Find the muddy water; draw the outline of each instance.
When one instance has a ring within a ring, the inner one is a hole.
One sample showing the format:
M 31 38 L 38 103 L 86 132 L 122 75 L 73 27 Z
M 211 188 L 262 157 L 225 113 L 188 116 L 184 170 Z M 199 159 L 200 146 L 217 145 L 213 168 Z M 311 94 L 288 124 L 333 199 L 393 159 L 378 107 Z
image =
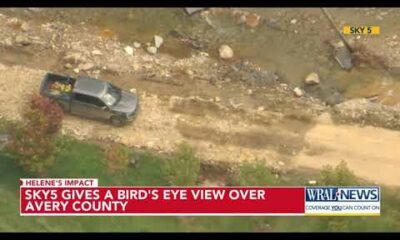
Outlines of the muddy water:
M 239 22 L 239 17 L 226 10 L 214 12 L 207 15 L 195 14 L 189 18 L 181 8 L 139 8 L 133 9 L 119 8 L 97 9 L 42 9 L 38 11 L 32 11 L 24 9 L 1 9 L 2 12 L 30 20 L 47 22 L 52 21 L 60 21 L 72 24 L 86 24 L 92 27 L 93 33 L 108 37 L 114 37 L 125 43 L 132 45 L 134 41 L 140 42 L 143 46 L 153 42 L 153 36 L 157 34 L 164 38 L 164 43 L 160 51 L 179 57 L 187 57 L 196 51 L 169 34 L 174 30 L 205 43 L 204 51 L 217 58 L 219 45 L 225 43 L 229 45 L 235 50 L 235 58 L 248 59 L 265 68 L 277 71 L 283 80 L 300 86 L 304 78 L 309 72 L 317 72 L 321 76 L 321 85 L 332 85 L 347 98 L 368 97 L 378 96 L 378 100 L 384 104 L 395 105 L 400 104 L 400 76 L 378 68 L 374 69 L 367 67 L 346 71 L 342 70 L 332 57 L 332 49 L 326 41 L 339 40 L 319 8 L 306 9 L 279 9 L 273 8 L 239 9 L 245 11 L 254 12 L 260 15 L 262 20 L 254 30 Z M 400 30 L 397 23 L 400 13 L 400 9 L 329 9 L 338 26 L 355 24 L 368 25 L 379 25 L 382 29 L 382 37 L 393 35 Z

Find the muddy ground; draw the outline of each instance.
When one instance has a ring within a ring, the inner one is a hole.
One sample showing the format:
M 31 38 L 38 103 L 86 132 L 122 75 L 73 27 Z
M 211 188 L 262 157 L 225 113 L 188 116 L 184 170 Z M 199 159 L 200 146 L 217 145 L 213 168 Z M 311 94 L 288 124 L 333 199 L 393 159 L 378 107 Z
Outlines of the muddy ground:
M 82 139 L 108 140 L 117 141 L 136 148 L 145 148 L 161 152 L 171 152 L 177 143 L 187 141 L 195 148 L 204 162 L 219 163 L 231 163 L 261 159 L 269 165 L 287 172 L 300 167 L 319 169 L 328 164 L 335 165 L 343 160 L 360 177 L 379 184 L 399 186 L 400 154 L 399 109 L 393 106 L 386 106 L 363 99 L 349 101 L 333 106 L 327 105 L 325 101 L 306 94 L 298 98 L 292 91 L 296 86 L 282 80 L 275 70 L 263 68 L 248 60 L 238 59 L 223 61 L 212 57 L 206 52 L 199 51 L 191 57 L 178 58 L 162 53 L 151 55 L 141 48 L 135 49 L 132 55 L 123 50 L 126 45 L 114 39 L 89 33 L 85 26 L 73 26 L 60 22 L 37 24 L 1 14 L 0 41 L 1 45 L 0 66 L 0 117 L 10 119 L 18 119 L 20 110 L 28 94 L 37 92 L 43 76 L 48 71 L 71 75 L 87 75 L 109 80 L 125 89 L 133 89 L 139 94 L 140 110 L 136 120 L 131 124 L 122 128 L 116 128 L 105 123 L 69 116 L 65 119 L 63 133 L 70 134 Z

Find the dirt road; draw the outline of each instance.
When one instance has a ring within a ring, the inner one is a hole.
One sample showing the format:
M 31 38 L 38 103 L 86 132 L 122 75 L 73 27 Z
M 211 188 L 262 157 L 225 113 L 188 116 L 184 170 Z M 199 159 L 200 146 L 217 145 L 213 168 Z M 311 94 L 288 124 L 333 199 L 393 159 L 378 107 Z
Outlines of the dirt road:
M 111 139 L 119 141 L 130 146 L 168 152 L 173 150 L 175 145 L 182 141 L 186 141 L 196 148 L 199 155 L 204 161 L 227 162 L 250 161 L 256 159 L 264 159 L 267 164 L 290 169 L 303 166 L 319 169 L 325 165 L 335 165 L 342 160 L 346 161 L 355 174 L 375 183 L 396 186 L 400 186 L 400 162 L 398 158 L 400 154 L 400 132 L 374 127 L 361 127 L 346 125 L 337 125 L 331 122 L 328 114 L 323 114 L 316 120 L 308 121 L 293 119 L 265 110 L 245 110 L 239 111 L 215 102 L 198 98 L 190 98 L 172 97 L 168 99 L 162 99 L 154 95 L 139 91 L 141 107 L 137 120 L 130 125 L 123 128 L 115 128 L 109 125 L 90 120 L 67 116 L 64 125 L 63 132 L 71 134 L 79 138 L 102 139 Z M 18 66 L 11 67 L 0 64 L 0 116 L 10 118 L 18 118 L 19 110 L 24 101 L 26 94 L 37 90 L 45 71 Z

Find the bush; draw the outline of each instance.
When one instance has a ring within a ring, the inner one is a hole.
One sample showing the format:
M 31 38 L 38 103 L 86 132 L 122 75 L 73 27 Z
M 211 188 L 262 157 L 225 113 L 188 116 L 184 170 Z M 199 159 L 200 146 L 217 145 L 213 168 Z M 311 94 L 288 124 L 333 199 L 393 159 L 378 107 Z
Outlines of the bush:
M 192 186 L 197 185 L 199 180 L 200 166 L 200 160 L 196 157 L 193 149 L 186 143 L 181 143 L 183 144 L 178 145 L 177 149 L 170 160 L 169 158 L 165 164 L 165 168 L 166 176 L 170 185 L 175 186 Z
M 27 107 L 23 113 L 23 117 L 28 128 L 37 131 L 39 135 L 46 136 L 52 136 L 57 133 L 58 133 L 62 126 L 63 115 L 63 111 L 61 107 L 55 102 L 47 98 L 45 98 L 39 95 L 32 95 L 30 99 L 29 103 Z
M 129 152 L 127 148 L 121 144 L 117 143 L 111 143 L 105 150 L 106 165 L 109 173 L 114 174 L 124 170 L 128 167 L 129 163 Z
M 331 219 L 328 223 L 327 229 L 331 232 L 348 232 L 349 230 L 349 224 L 348 220 L 344 219 Z
M 278 180 L 267 166 L 262 161 L 258 160 L 254 162 L 245 162 L 240 164 L 236 170 L 235 169 L 232 178 L 232 185 L 245 186 L 259 186 L 274 185 L 278 184 Z
M 322 185 L 341 186 L 345 186 L 358 185 L 358 184 L 357 180 L 352 171 L 349 170 L 346 163 L 342 160 L 340 164 L 338 164 L 334 169 L 330 166 L 325 167 L 321 172 L 320 181 Z
M 38 95 L 31 95 L 27 105 L 23 110 L 21 124 L 12 124 L 9 130 L 10 140 L 7 148 L 9 152 L 17 156 L 18 162 L 27 172 L 41 175 L 52 165 L 56 151 L 56 146 L 55 142 L 56 136 L 62 126 L 63 112 L 60 106 L 53 101 Z

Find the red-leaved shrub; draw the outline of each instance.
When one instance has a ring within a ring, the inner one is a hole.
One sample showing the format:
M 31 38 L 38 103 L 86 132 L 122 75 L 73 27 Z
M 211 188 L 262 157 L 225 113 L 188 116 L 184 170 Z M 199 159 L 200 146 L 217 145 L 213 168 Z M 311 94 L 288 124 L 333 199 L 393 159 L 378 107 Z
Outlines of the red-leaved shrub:
M 12 153 L 17 156 L 19 164 L 27 171 L 36 174 L 43 174 L 48 167 L 52 165 L 56 148 L 54 140 L 62 125 L 63 113 L 62 109 L 58 104 L 51 100 L 38 95 L 33 95 L 29 97 L 28 105 L 23 109 L 22 118 L 22 123 L 18 125 L 14 125 L 9 131 L 10 139 L 7 149 Z

